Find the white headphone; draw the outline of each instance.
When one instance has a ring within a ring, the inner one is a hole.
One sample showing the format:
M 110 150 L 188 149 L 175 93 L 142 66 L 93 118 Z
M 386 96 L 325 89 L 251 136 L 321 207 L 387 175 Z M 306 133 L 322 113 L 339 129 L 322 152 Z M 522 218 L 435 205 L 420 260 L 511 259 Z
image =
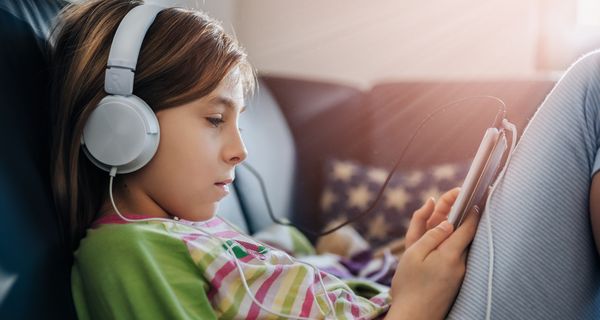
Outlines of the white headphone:
M 145 4 L 135 7 L 129 11 L 119 25 L 111 45 L 105 76 L 105 85 L 104 90 L 109 94 L 101 100 L 86 122 L 81 139 L 82 149 L 89 159 L 98 167 L 108 172 L 121 173 L 129 173 L 140 169 L 150 161 L 156 152 L 159 144 L 160 136 L 160 130 L 157 117 L 145 101 L 133 94 L 134 77 L 139 53 L 145 34 L 159 12 L 167 8 L 162 6 Z

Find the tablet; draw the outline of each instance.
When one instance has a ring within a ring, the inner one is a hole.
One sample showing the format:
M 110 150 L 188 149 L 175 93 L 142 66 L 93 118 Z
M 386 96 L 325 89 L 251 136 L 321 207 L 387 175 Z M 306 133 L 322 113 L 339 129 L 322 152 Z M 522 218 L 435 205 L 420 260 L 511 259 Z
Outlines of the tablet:
M 473 161 L 462 186 L 458 196 L 450 211 L 448 218 L 449 222 L 453 223 L 455 229 L 460 226 L 473 206 L 483 204 L 482 199 L 488 189 L 491 185 L 498 171 L 505 151 L 507 147 L 507 141 L 504 132 L 494 128 L 487 129 Z

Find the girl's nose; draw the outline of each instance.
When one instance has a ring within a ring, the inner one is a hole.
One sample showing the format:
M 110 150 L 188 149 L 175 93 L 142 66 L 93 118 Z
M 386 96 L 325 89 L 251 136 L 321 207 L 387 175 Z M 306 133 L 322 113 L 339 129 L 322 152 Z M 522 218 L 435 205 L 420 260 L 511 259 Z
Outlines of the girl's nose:
M 246 159 L 247 155 L 245 151 L 243 156 L 235 156 L 230 159 L 230 162 L 235 165 L 236 165 L 242 162 Z
M 247 157 L 248 153 L 246 148 L 241 138 L 241 136 L 238 140 L 238 142 L 233 150 L 234 150 L 233 155 L 230 156 L 229 161 L 232 165 L 237 165 L 244 161 Z

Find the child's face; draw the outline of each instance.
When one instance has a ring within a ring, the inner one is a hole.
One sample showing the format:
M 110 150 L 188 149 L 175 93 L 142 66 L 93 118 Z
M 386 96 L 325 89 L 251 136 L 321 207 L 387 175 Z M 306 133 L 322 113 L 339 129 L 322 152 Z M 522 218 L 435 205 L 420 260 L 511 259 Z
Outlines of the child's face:
M 238 126 L 239 117 L 244 108 L 243 88 L 235 69 L 214 91 L 207 96 L 183 105 L 162 110 L 156 113 L 160 125 L 161 135 L 157 152 L 149 164 L 131 175 L 125 183 L 133 184 L 128 193 L 139 193 L 138 200 L 143 206 L 127 205 L 138 212 L 131 213 L 167 216 L 169 214 L 188 220 L 205 220 L 214 216 L 218 207 L 218 201 L 227 195 L 227 188 L 215 183 L 234 178 L 234 168 L 247 158 L 247 152 L 242 140 Z

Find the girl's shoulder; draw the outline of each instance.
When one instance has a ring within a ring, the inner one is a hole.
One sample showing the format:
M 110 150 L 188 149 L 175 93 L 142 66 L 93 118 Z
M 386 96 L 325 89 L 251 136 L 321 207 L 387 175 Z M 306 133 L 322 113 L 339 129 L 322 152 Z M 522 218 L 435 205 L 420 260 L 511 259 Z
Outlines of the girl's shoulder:
M 125 261 L 139 258 L 137 256 L 145 252 L 169 251 L 176 252 L 181 245 L 180 240 L 173 236 L 169 230 L 166 222 L 128 222 L 115 220 L 113 217 L 99 219 L 92 227 L 87 230 L 85 237 L 81 240 L 78 248 L 75 252 L 76 262 L 96 261 L 100 260 L 109 261 Z
M 197 245 L 192 248 L 189 241 L 197 236 L 197 230 L 188 225 L 173 221 L 150 221 L 128 222 L 111 218 L 96 223 L 87 231 L 86 236 L 82 239 L 78 248 L 74 253 L 73 271 L 75 275 L 84 275 L 84 279 L 95 279 L 93 283 L 111 283 L 116 284 L 126 281 L 133 274 L 143 269 L 160 268 L 156 266 L 167 266 L 178 269 L 193 269 L 198 270 L 199 266 L 194 259 L 193 253 L 216 252 L 220 250 L 213 241 L 193 241 Z
M 186 245 L 181 236 L 186 231 L 186 226 L 166 221 L 151 221 L 127 222 L 115 219 L 108 218 L 99 221 L 90 228 L 75 252 L 71 275 L 72 291 L 78 311 L 103 318 L 114 318 L 115 314 L 119 314 L 118 318 L 159 318 L 163 319 L 196 318 L 212 314 L 212 310 L 204 293 L 208 290 L 209 286 L 198 267 L 191 258 Z M 197 315 L 191 317 L 188 312 Z M 148 310 L 148 305 L 154 306 Z
M 192 239 L 203 238 L 205 232 L 233 235 L 238 232 L 218 217 L 202 222 L 159 220 L 131 222 L 123 220 L 117 216 L 110 215 L 100 218 L 87 231 L 86 235 L 81 241 L 79 247 L 75 253 L 76 258 L 82 259 L 90 255 L 96 258 L 100 255 L 105 259 L 130 259 L 140 252 L 152 252 L 163 251 L 171 255 L 176 253 L 189 254 L 187 243 Z M 201 241 L 206 246 L 214 246 L 215 242 L 207 241 Z M 146 216 L 127 216 L 132 219 L 149 218 Z

